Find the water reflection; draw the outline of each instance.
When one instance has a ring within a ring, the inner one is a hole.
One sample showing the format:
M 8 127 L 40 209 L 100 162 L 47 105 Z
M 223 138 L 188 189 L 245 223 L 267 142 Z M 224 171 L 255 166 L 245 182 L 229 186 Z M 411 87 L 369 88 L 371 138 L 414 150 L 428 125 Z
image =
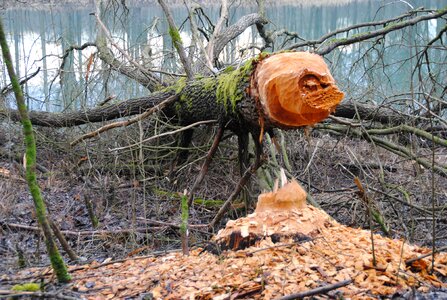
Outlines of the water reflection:
M 27 76 L 40 67 L 42 71 L 25 85 L 29 107 L 34 110 L 61 111 L 91 106 L 111 95 L 116 95 L 118 100 L 148 94 L 147 90 L 134 82 L 109 70 L 95 55 L 96 48 L 89 47 L 82 51 L 69 52 L 60 77 L 56 76 L 62 61 L 61 57 L 70 46 L 95 41 L 96 27 L 94 17 L 89 15 L 94 7 L 80 8 L 70 7 L 39 10 L 24 7 L 3 12 L 4 19 L 17 73 L 21 76 Z M 348 97 L 362 97 L 370 92 L 371 99 L 378 101 L 391 94 L 407 92 L 413 80 L 411 72 L 416 61 L 414 57 L 415 51 L 436 35 L 445 23 L 433 20 L 388 36 L 384 39 L 348 46 L 335 51 L 326 57 L 332 64 L 334 76 L 348 93 Z M 274 5 L 267 7 L 267 15 L 276 30 L 283 28 L 306 39 L 315 39 L 335 29 L 362 22 L 387 18 L 404 13 L 410 8 L 404 2 L 395 2 L 385 6 L 383 1 L 359 1 L 341 5 L 306 6 L 298 5 Z M 161 9 L 156 4 L 145 4 L 140 6 L 130 7 L 129 11 L 114 11 L 115 18 L 107 18 L 107 25 L 113 33 L 115 41 L 123 48 L 128 49 L 134 59 L 149 68 L 160 68 L 172 72 L 181 72 L 181 66 L 174 65 L 172 45 Z M 241 53 L 237 51 L 262 42 L 255 29 L 249 27 L 241 36 L 224 50 L 221 57 L 225 62 L 240 59 Z M 187 48 L 191 42 L 191 32 L 187 20 L 187 10 L 182 6 L 174 6 L 172 12 L 177 24 L 182 24 L 181 36 Z M 255 7 L 240 6 L 231 8 L 230 23 L 234 23 L 243 15 L 257 11 Z M 447 5 L 445 0 L 411 1 L 414 7 L 437 8 Z M 213 6 L 203 10 L 214 23 L 218 18 L 219 7 Z M 433 57 L 441 62 L 447 58 L 440 52 Z M 204 17 L 198 25 L 211 30 Z M 0 86 L 8 82 L 3 71 Z M 436 66 L 431 72 L 446 72 Z M 258 50 L 252 48 L 243 54 L 248 55 Z M 367 59 L 362 59 L 369 48 Z

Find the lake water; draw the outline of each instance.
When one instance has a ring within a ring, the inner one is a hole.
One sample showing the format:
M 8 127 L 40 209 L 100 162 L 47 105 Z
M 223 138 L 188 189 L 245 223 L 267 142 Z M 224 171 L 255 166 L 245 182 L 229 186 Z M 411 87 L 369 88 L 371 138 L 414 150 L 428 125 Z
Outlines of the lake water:
M 41 68 L 40 72 L 25 85 L 29 107 L 34 110 L 61 111 L 93 106 L 108 96 L 115 95 L 118 100 L 149 94 L 146 89 L 126 78 L 108 70 L 95 55 L 86 77 L 90 57 L 97 50 L 91 47 L 84 50 L 71 52 L 64 67 L 63 80 L 56 76 L 61 63 L 61 56 L 70 45 L 96 41 L 96 23 L 94 17 L 88 14 L 94 11 L 94 6 L 59 5 L 53 7 L 31 8 L 26 6 L 7 10 L 2 12 L 16 69 L 20 76 L 26 76 Z M 379 101 L 393 95 L 404 93 L 419 85 L 418 79 L 410 75 L 416 60 L 413 55 L 444 26 L 446 22 L 432 20 L 394 34 L 379 42 L 365 42 L 355 46 L 347 46 L 326 56 L 334 76 L 349 98 Z M 340 5 L 299 5 L 290 0 L 287 4 L 266 6 L 266 14 L 272 23 L 268 29 L 284 29 L 298 33 L 301 38 L 315 39 L 335 29 L 362 22 L 385 19 L 405 13 L 410 7 L 441 8 L 447 5 L 447 0 L 417 1 L 354 1 Z M 128 12 L 117 8 L 115 18 L 107 18 L 107 25 L 113 33 L 114 39 L 120 46 L 128 50 L 136 60 L 154 68 L 162 66 L 167 71 L 180 72 L 179 66 L 173 65 L 172 56 L 174 52 L 170 38 L 166 35 L 167 27 L 163 14 L 158 4 L 146 4 L 130 6 Z M 262 45 L 255 28 L 249 28 L 224 51 L 222 58 L 226 61 L 242 60 L 257 50 L 247 50 L 242 56 L 238 50 L 254 44 Z M 171 8 L 177 25 L 184 24 L 180 33 L 187 47 L 191 40 L 190 30 L 186 22 L 187 12 L 183 5 L 176 5 Z M 441 65 L 446 62 L 445 50 L 434 54 L 433 72 L 438 76 L 447 78 Z M 230 24 L 246 14 L 256 12 L 256 7 L 239 5 L 231 9 Z M 215 24 L 219 14 L 219 6 L 210 6 L 203 10 Z M 8 82 L 6 74 L 3 70 L 0 82 L 2 88 Z

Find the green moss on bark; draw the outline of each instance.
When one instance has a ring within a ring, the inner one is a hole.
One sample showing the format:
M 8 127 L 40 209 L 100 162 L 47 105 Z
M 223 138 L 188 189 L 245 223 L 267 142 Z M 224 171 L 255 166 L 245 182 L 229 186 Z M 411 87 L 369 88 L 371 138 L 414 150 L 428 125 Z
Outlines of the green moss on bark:
M 181 37 L 179 31 L 175 28 L 171 26 L 169 26 L 169 34 L 172 40 L 174 46 L 175 46 L 177 50 L 182 43 Z
M 249 79 L 252 73 L 254 66 L 254 58 L 246 62 L 243 66 L 233 71 L 225 72 L 218 76 L 218 82 L 216 92 L 216 97 L 218 102 L 223 104 L 226 110 L 232 109 L 234 112 L 237 102 L 241 101 L 245 96 L 245 92 L 242 87 Z
M 198 78 L 193 81 L 188 81 L 184 78 L 180 79 L 173 85 L 165 89 L 166 92 L 175 93 L 180 95 L 180 99 L 173 106 L 173 110 L 179 118 L 185 124 L 189 124 L 196 120 L 213 119 L 218 119 L 225 115 L 230 118 L 235 116 L 236 108 L 237 104 L 247 98 L 246 90 L 249 85 L 251 76 L 255 68 L 256 64 L 268 55 L 262 54 L 254 58 L 247 61 L 238 69 L 228 68 L 219 75 L 210 77 Z
M 16 100 L 22 123 L 26 148 L 26 178 L 30 192 L 34 201 L 36 215 L 45 237 L 45 241 L 49 257 L 54 271 L 57 277 L 59 282 L 63 283 L 67 282 L 71 279 L 69 275 L 65 264 L 57 248 L 52 236 L 50 226 L 46 214 L 46 208 L 36 178 L 36 145 L 31 122 L 29 118 L 22 90 L 20 86 L 18 78 L 15 74 L 9 49 L 6 41 L 6 37 L 3 28 L 3 23 L 0 18 L 0 43 L 5 64 L 7 68 Z
M 189 216 L 188 207 L 188 197 L 185 195 L 184 194 L 181 198 L 181 213 L 182 211 L 181 220 L 182 218 L 181 223 L 180 230 L 181 234 L 187 234 L 187 229 Z

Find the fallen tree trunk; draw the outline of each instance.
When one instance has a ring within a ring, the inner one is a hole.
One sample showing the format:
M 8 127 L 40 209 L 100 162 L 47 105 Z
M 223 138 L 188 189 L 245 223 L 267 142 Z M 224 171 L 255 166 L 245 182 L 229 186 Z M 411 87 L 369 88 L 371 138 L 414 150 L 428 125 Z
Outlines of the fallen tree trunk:
M 97 107 L 87 111 L 68 112 L 64 113 L 30 112 L 31 121 L 36 125 L 55 127 L 63 127 L 74 126 L 92 122 L 100 122 L 141 113 L 175 94 L 179 95 L 179 100 L 165 107 L 162 112 L 169 118 L 174 118 L 181 126 L 200 121 L 212 119 L 218 120 L 228 128 L 236 132 L 243 131 L 259 132 L 274 127 L 288 129 L 316 123 L 327 117 L 332 112 L 343 97 L 343 93 L 339 91 L 326 65 L 320 56 L 304 52 L 292 52 L 268 55 L 262 55 L 245 63 L 241 68 L 223 73 L 215 77 L 207 77 L 188 82 L 180 80 L 174 85 L 146 97 L 132 99 L 105 107 Z M 18 120 L 17 111 L 8 111 L 1 114 L 8 114 L 12 120 Z
M 30 111 L 29 113 L 32 124 L 47 127 L 71 127 L 91 123 L 101 122 L 134 115 L 139 114 L 147 110 L 160 103 L 174 94 L 171 92 L 158 92 L 149 96 L 131 99 L 104 107 L 96 107 L 88 110 L 59 113 L 55 113 L 40 111 Z M 406 115 L 386 107 L 349 102 L 343 102 L 337 106 L 336 111 L 331 115 L 351 119 L 358 119 L 367 120 L 389 125 L 406 123 L 418 117 Z M 17 110 L 0 110 L 0 117 L 9 118 L 13 121 L 18 122 L 20 117 Z M 358 118 L 357 116 L 356 108 L 358 112 Z

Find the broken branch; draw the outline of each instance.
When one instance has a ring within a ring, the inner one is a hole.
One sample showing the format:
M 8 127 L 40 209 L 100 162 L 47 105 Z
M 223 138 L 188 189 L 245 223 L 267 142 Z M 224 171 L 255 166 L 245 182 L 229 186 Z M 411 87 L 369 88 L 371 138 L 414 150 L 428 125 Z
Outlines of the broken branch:
M 303 299 L 304 297 L 308 297 L 316 295 L 325 294 L 332 290 L 337 289 L 341 287 L 343 287 L 352 283 L 352 279 L 348 279 L 348 280 L 341 281 L 336 283 L 327 285 L 313 289 L 303 292 L 292 294 L 275 299 L 278 300 L 284 300 Z
M 156 112 L 159 111 L 169 104 L 170 104 L 178 99 L 178 95 L 174 95 L 169 97 L 165 100 L 157 105 L 147 110 L 147 111 L 136 117 L 123 121 L 111 123 L 101 127 L 96 130 L 81 136 L 70 143 L 70 146 L 73 146 L 86 139 L 94 137 L 101 133 L 114 128 L 128 126 L 144 119 Z

